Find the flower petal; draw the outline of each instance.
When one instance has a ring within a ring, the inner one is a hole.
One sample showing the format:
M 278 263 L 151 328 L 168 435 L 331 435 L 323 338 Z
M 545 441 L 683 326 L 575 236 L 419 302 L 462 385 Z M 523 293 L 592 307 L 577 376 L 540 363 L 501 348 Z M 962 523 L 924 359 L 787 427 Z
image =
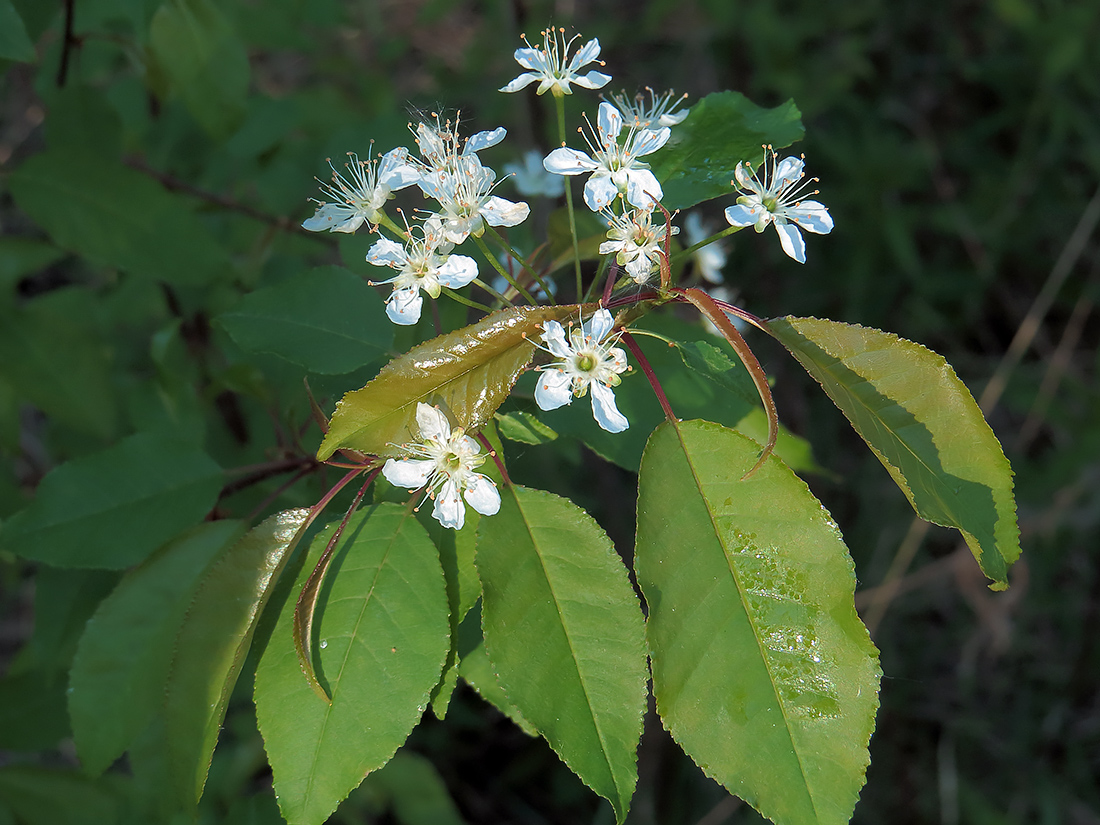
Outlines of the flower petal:
M 542 338 L 548 350 L 555 356 L 562 359 L 570 358 L 571 354 L 571 350 L 567 341 L 564 329 L 559 322 L 551 320 L 544 323 Z
M 550 368 L 541 370 L 535 392 L 535 400 L 540 409 L 547 411 L 553 410 L 570 403 L 572 399 L 572 378 L 560 369 Z
M 727 208 L 724 213 L 727 222 L 734 226 L 743 227 L 755 224 L 764 210 L 762 205 L 755 203 L 751 205 L 747 205 L 738 203 Z
M 397 325 L 412 325 L 418 322 L 421 314 L 422 300 L 419 290 L 415 285 L 404 289 L 395 289 L 386 303 L 386 313 L 388 318 Z
M 521 74 L 503 87 L 501 87 L 498 91 L 506 93 L 513 93 L 521 90 L 525 88 L 533 82 L 539 79 L 540 75 L 532 72 L 526 72 Z
M 585 184 L 584 191 L 584 199 L 587 206 L 593 211 L 597 212 L 611 204 L 619 192 L 610 174 L 605 171 L 601 170 L 594 173 Z
M 430 459 L 391 459 L 387 460 L 382 469 L 383 476 L 393 485 L 415 490 L 424 487 L 428 482 L 436 466 L 435 461 Z
M 454 289 L 458 289 L 465 286 L 472 282 L 477 276 L 478 270 L 476 261 L 468 256 L 460 255 L 450 255 L 444 264 L 437 269 L 435 275 L 440 285 Z
M 495 145 L 499 143 L 505 138 L 507 133 L 506 129 L 501 126 L 493 130 L 477 132 L 467 140 L 467 142 L 462 154 L 468 154 L 478 152 Z
M 613 433 L 621 432 L 629 427 L 629 423 L 625 416 L 617 409 L 613 391 L 597 380 L 591 383 L 593 415 L 598 424 L 604 429 Z
M 479 210 L 486 222 L 493 226 L 515 226 L 523 222 L 531 212 L 527 202 L 512 202 L 497 196 L 491 196 Z
M 590 89 L 596 89 L 601 88 L 611 81 L 612 77 L 597 71 L 589 71 L 586 75 L 575 77 L 572 82 L 579 86 Z
M 403 266 L 407 260 L 405 249 L 402 245 L 390 239 L 381 238 L 372 245 L 366 257 L 366 261 L 376 266 Z
M 800 263 L 805 263 L 805 241 L 797 226 L 792 223 L 782 223 L 775 221 L 775 227 L 780 237 L 782 248 L 787 255 Z
M 588 154 L 566 147 L 561 147 L 549 153 L 543 161 L 543 167 L 549 172 L 560 175 L 575 175 L 594 170 L 600 167 Z
M 652 209 L 655 204 L 663 198 L 663 189 L 654 174 L 646 169 L 630 169 L 627 174 L 628 181 L 627 186 L 627 201 L 640 209 Z
M 791 185 L 803 176 L 804 161 L 800 157 L 792 156 L 784 159 L 778 163 L 773 174 L 771 192 L 777 192 Z
M 313 216 L 302 223 L 303 228 L 310 231 L 332 231 L 350 233 L 355 232 L 364 222 L 364 217 L 353 208 L 344 204 L 328 203 L 320 207 Z
M 622 114 L 611 104 L 605 101 L 600 104 L 598 111 L 597 127 L 602 144 L 615 143 L 623 125 Z
M 632 148 L 632 154 L 636 157 L 649 154 L 663 147 L 670 138 L 671 131 L 667 126 L 656 130 L 642 130 L 636 134 Z
M 465 508 L 460 497 L 458 487 L 453 478 L 449 478 L 438 493 L 436 497 L 432 515 L 445 527 L 457 530 L 461 529 L 464 524 Z
M 575 54 L 569 63 L 568 70 L 571 72 L 575 72 L 585 65 L 596 60 L 600 54 L 601 48 L 598 38 L 593 38 L 583 45 Z
M 539 71 L 545 68 L 543 54 L 539 49 L 531 48 L 519 48 L 514 51 L 514 58 L 521 67 L 534 71 Z
M 588 321 L 582 324 L 582 331 L 585 336 L 589 338 L 595 343 L 602 341 L 612 329 L 614 324 L 614 320 L 612 315 L 606 308 L 600 308 Z
M 451 432 L 451 428 L 449 420 L 443 412 L 429 404 L 422 402 L 417 402 L 416 417 L 421 439 L 432 440 L 442 443 L 448 442 Z
M 805 230 L 819 234 L 828 234 L 834 228 L 833 219 L 824 205 L 816 201 L 804 201 L 785 209 L 785 217 L 795 222 Z
M 492 515 L 498 512 L 501 504 L 501 498 L 495 484 L 487 477 L 478 473 L 473 473 L 467 483 L 464 495 L 466 502 L 478 512 L 484 515 Z

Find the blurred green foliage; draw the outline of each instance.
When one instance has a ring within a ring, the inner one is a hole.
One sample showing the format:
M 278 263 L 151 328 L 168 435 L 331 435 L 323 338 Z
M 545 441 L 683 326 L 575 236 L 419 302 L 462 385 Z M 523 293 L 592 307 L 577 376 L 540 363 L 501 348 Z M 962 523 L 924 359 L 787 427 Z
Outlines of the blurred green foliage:
M 798 270 L 748 232 L 735 237 L 725 274 L 746 308 L 760 315 L 811 314 L 888 329 L 944 354 L 977 396 L 1003 362 L 1007 383 L 989 417 L 1016 471 L 1025 553 L 1004 594 L 991 594 L 951 532 L 934 529 L 909 560 L 900 551 L 910 518 L 907 504 L 841 417 L 777 346 L 760 346 L 786 427 L 812 441 L 822 473 L 809 480 L 845 532 L 864 590 L 856 598 L 883 654 L 883 703 L 856 822 L 949 823 L 1095 822 L 1100 816 L 1100 573 L 1095 536 L 1100 525 L 1100 334 L 1094 313 L 1100 269 L 1096 230 L 1100 159 L 1100 8 L 1096 0 L 962 0 L 934 5 L 865 0 L 836 4 L 726 0 L 652 0 L 643 4 L 353 0 L 0 0 L 0 518 L 22 509 L 47 471 L 140 431 L 169 432 L 235 469 L 215 506 L 220 516 L 311 503 L 323 487 L 313 480 L 286 491 L 264 471 L 316 447 L 300 367 L 249 343 L 248 319 L 265 310 L 260 290 L 291 290 L 311 267 L 338 263 L 362 275 L 367 242 L 298 232 L 326 159 L 408 142 L 406 123 L 420 111 L 458 110 L 477 128 L 507 125 L 513 147 L 551 148 L 551 123 L 535 97 L 506 99 L 493 91 L 515 73 L 510 50 L 551 20 L 600 39 L 617 88 L 673 87 L 697 97 L 729 87 L 768 107 L 793 98 L 803 114 L 807 163 L 838 226 Z M 0 547 L 0 822 L 141 822 L 153 803 L 138 792 L 148 766 L 135 762 L 94 781 L 75 771 L 65 707 L 65 675 L 84 623 L 117 574 L 30 566 Z M 606 822 L 612 815 L 549 752 L 467 691 L 460 691 L 443 725 L 428 717 L 397 760 L 353 793 L 333 821 Z M 635 476 L 592 459 L 561 428 L 558 440 L 511 451 L 517 482 L 530 477 L 587 507 L 623 549 L 632 543 Z M 758 817 L 700 774 L 651 719 L 641 749 L 641 777 L 630 823 L 750 822 Z M 200 813 L 204 822 L 279 822 L 245 679 L 240 680 Z M 328 400 L 365 382 L 378 364 L 310 380 L 314 394 Z M 1021 357 L 1004 361 L 1014 337 L 1023 335 Z M 390 344 L 366 338 L 357 345 L 373 352 Z M 883 581 L 900 585 L 893 598 L 881 599 Z

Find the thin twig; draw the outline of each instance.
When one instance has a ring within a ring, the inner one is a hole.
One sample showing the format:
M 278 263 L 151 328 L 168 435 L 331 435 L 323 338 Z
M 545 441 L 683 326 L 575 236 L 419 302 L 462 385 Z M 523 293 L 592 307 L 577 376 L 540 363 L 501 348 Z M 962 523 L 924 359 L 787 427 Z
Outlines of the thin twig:
M 57 79 L 57 88 L 62 88 L 66 83 L 72 47 L 78 43 L 73 33 L 75 0 L 64 0 L 64 29 L 61 56 Z
M 637 360 L 641 368 L 651 385 L 666 417 L 671 423 L 679 420 L 672 409 L 668 399 L 650 363 L 629 331 L 624 329 L 621 333 L 621 339 Z
M 184 193 L 228 210 L 235 211 L 283 231 L 291 232 L 323 242 L 333 243 L 332 239 L 321 233 L 312 232 L 301 227 L 297 222 L 285 217 L 271 215 L 227 197 L 198 188 L 171 175 L 152 168 L 139 159 L 129 158 L 124 161 L 126 165 L 155 179 L 167 189 Z

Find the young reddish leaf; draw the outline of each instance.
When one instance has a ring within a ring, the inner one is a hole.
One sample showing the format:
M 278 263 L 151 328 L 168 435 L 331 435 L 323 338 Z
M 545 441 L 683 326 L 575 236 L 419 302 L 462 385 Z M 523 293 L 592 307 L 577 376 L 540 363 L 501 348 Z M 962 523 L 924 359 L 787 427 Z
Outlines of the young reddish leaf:
M 347 393 L 338 404 L 330 422 L 330 428 L 318 452 L 318 459 L 327 460 L 336 450 L 347 447 L 371 455 L 397 455 L 393 446 L 418 437 L 415 414 L 418 401 L 436 405 L 445 410 L 457 425 L 476 432 L 490 420 L 532 358 L 534 346 L 524 335 L 537 340 L 543 321 L 576 317 L 580 309 L 574 305 L 551 307 L 517 307 L 501 310 L 466 328 L 432 339 L 389 363 L 378 376 L 361 389 Z

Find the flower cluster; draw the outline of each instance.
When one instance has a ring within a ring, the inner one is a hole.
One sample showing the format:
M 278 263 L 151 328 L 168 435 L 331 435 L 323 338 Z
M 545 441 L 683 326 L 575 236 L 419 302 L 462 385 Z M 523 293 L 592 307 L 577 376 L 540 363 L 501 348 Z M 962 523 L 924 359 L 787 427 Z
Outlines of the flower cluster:
M 458 117 L 448 121 L 434 115 L 410 127 L 416 152 L 402 146 L 362 161 L 353 154 L 342 172 L 334 167 L 313 215 L 302 224 L 307 230 L 353 233 L 365 225 L 381 236 L 370 246 L 366 262 L 396 271 L 392 277 L 372 283 L 392 285 L 385 312 L 394 324 L 411 325 L 421 320 L 424 294 L 435 300 L 446 290 L 460 290 L 473 284 L 501 305 L 520 297 L 532 303 L 554 300 L 558 285 L 552 278 L 560 260 L 547 254 L 550 245 L 528 245 L 534 257 L 526 261 L 497 228 L 517 227 L 528 219 L 530 206 L 494 194 L 501 180 L 479 154 L 504 142 L 506 131 L 501 127 L 461 137 Z M 573 228 L 571 177 L 584 176 L 583 201 L 607 226 L 598 248 L 608 275 L 603 295 L 614 298 L 616 287 L 647 284 L 666 287 L 671 270 L 670 239 L 680 231 L 662 202 L 665 189 L 647 161 L 666 146 L 690 114 L 683 95 L 646 89 L 641 95 L 611 94 L 597 105 L 594 123 L 585 115 L 584 149 L 562 145 L 545 154 L 527 151 L 522 163 L 504 166 L 522 196 L 556 198 L 565 195 Z M 543 322 L 536 347 L 550 357 L 538 370 L 534 401 L 547 412 L 590 394 L 594 419 L 603 429 L 616 434 L 630 427 L 613 394 L 628 366 L 613 314 L 601 304 L 595 312 L 564 328 L 558 321 Z M 465 521 L 463 499 L 483 515 L 497 512 L 501 499 L 492 481 L 474 470 L 485 461 L 476 443 L 437 409 L 419 402 L 415 415 L 420 439 L 400 446 L 405 458 L 387 460 L 382 472 L 393 484 L 426 491 L 434 501 L 433 515 L 445 526 L 459 529 Z M 737 202 L 724 210 L 732 228 L 752 226 L 759 232 L 774 224 L 784 251 L 798 262 L 805 262 L 804 231 L 826 235 L 834 225 L 827 209 L 809 191 L 802 158 L 779 158 L 766 146 L 759 170 L 742 160 L 733 171 Z M 589 66 L 600 65 L 600 41 L 567 36 L 563 28 L 547 28 L 538 47 L 528 42 L 514 54 L 523 71 L 499 91 L 513 94 L 536 84 L 537 96 L 549 91 L 557 99 L 560 133 L 565 136 L 563 97 L 577 88 L 595 90 L 606 86 L 612 77 Z M 734 229 L 712 235 L 698 212 L 684 222 L 695 275 L 711 285 L 722 285 L 726 254 L 720 239 Z M 417 190 L 436 206 L 402 214 L 404 229 L 386 214 L 387 203 L 403 190 Z M 500 275 L 490 285 L 479 279 L 479 261 L 454 250 L 468 241 L 478 246 L 482 260 Z M 471 306 L 489 309 L 460 294 L 451 296 Z M 579 261 L 575 270 L 577 291 L 583 292 Z M 629 303 L 631 297 L 620 291 L 617 303 Z M 486 239 L 498 244 L 497 254 L 487 248 Z M 578 293 L 575 300 L 582 305 L 591 299 Z

